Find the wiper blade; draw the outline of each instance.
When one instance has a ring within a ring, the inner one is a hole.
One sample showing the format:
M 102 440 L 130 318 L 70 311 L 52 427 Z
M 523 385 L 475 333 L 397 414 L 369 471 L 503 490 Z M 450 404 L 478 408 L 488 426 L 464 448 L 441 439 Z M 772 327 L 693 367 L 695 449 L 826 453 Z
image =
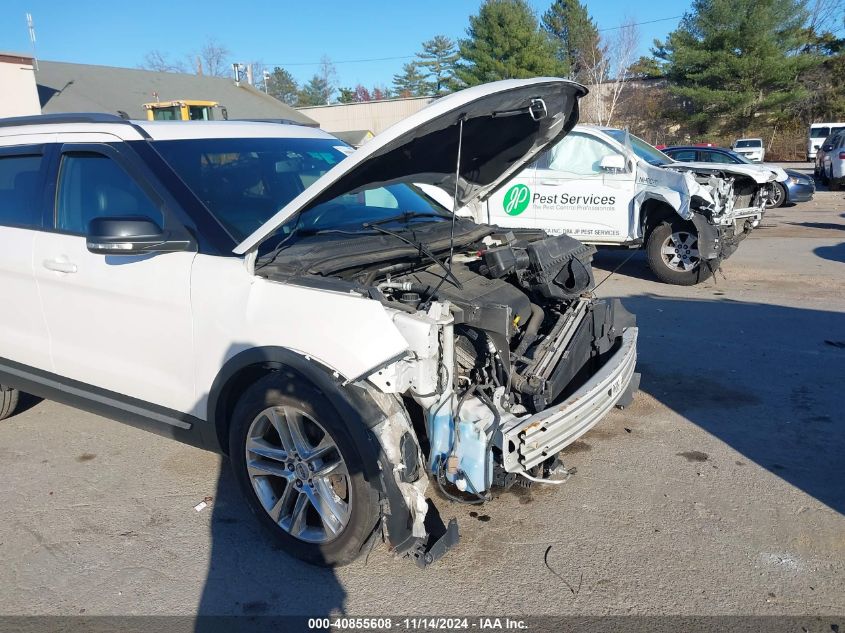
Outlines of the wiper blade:
M 442 262 L 428 249 L 421 242 L 417 242 L 395 232 L 384 228 L 374 223 L 363 223 L 362 228 L 370 228 L 384 234 L 392 236 L 408 244 L 417 248 L 420 253 L 425 255 L 432 261 L 441 267 L 445 272 L 447 277 L 451 278 L 454 285 L 459 289 L 463 289 L 461 282 L 456 278 L 450 269 Z
M 406 222 L 412 219 L 423 217 L 430 217 L 439 218 L 445 220 L 446 218 L 440 214 L 428 212 L 408 211 L 401 214 L 366 223 L 363 227 L 376 226 L 397 221 L 402 221 Z

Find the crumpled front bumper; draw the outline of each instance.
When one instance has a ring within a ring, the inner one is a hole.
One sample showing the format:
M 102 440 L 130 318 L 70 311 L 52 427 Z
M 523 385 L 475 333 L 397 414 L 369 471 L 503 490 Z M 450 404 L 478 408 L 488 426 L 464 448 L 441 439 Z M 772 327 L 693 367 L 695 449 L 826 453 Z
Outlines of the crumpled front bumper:
M 598 371 L 574 393 L 564 401 L 527 418 L 520 418 L 503 425 L 501 433 L 502 465 L 507 472 L 521 472 L 531 468 L 553 456 L 592 428 L 610 411 L 612 407 L 638 387 L 639 377 L 635 372 L 638 328 L 629 326 L 623 333 L 619 347 Z

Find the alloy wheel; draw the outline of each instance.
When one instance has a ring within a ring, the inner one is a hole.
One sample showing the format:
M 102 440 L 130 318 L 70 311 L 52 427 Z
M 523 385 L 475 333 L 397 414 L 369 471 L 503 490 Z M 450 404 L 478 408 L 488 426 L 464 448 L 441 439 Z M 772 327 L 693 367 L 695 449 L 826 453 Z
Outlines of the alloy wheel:
M 664 264 L 672 270 L 686 272 L 694 270 L 700 264 L 700 258 L 697 241 L 697 235 L 688 231 L 677 231 L 668 236 L 661 246 L 661 254 Z
M 349 523 L 351 504 L 351 488 L 347 466 L 335 442 L 322 425 L 302 410 L 291 406 L 273 406 L 264 410 L 255 417 L 248 430 L 245 449 L 247 471 L 254 490 L 263 508 L 277 525 L 296 538 L 309 543 L 327 543 L 338 537 Z

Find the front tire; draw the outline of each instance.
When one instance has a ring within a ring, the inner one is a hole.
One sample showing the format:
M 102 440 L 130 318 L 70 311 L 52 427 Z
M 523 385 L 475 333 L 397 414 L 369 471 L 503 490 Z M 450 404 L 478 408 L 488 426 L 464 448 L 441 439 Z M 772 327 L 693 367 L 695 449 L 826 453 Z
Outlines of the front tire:
M 276 371 L 259 380 L 244 392 L 233 413 L 229 439 L 229 454 L 236 479 L 253 512 L 288 554 L 312 564 L 331 567 L 350 563 L 357 557 L 373 532 L 380 518 L 379 494 L 367 481 L 364 474 L 363 456 L 359 453 L 344 421 L 321 393 L 299 376 Z
M 780 183 L 775 183 L 774 192 L 774 197 L 770 204 L 766 207 L 771 209 L 778 208 L 782 207 L 785 203 L 788 197 L 786 189 L 784 185 Z
M 649 267 L 659 280 L 667 284 L 690 286 L 701 282 L 712 276 L 711 267 L 715 269 L 718 265 L 718 260 L 703 262 L 700 257 L 698 246 L 698 232 L 692 224 L 680 222 L 664 222 L 654 228 L 650 234 L 646 246 L 646 254 Z
M 20 393 L 17 389 L 2 385 L 0 385 L 0 420 L 7 418 L 14 414 L 19 403 Z

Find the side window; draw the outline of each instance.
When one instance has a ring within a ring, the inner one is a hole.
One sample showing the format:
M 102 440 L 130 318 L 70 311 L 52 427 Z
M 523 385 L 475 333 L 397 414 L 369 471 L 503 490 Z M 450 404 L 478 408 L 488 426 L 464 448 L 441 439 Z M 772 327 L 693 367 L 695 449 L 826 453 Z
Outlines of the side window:
M 675 160 L 681 162 L 696 162 L 696 150 L 679 150 L 678 151 L 674 151 L 669 155 Z M 705 153 L 702 153 L 702 160 L 710 162 L 709 154 Z
M 597 176 L 603 173 L 600 165 L 603 157 L 620 154 L 608 144 L 600 140 L 590 136 L 575 132 L 569 134 L 542 156 L 538 163 L 538 167 L 560 172 L 565 176 L 577 177 L 582 176 Z
M 55 224 L 57 229 L 78 234 L 87 234 L 89 222 L 97 217 L 145 216 L 163 225 L 163 214 L 129 175 L 110 158 L 96 154 L 69 154 L 62 158 L 56 202 Z
M 707 158 L 708 162 L 720 163 L 729 164 L 734 164 L 739 162 L 732 157 L 728 155 L 716 152 L 703 153 Z
M 0 156 L 0 225 L 27 228 L 42 228 L 42 216 L 39 201 L 38 182 L 42 156 Z

